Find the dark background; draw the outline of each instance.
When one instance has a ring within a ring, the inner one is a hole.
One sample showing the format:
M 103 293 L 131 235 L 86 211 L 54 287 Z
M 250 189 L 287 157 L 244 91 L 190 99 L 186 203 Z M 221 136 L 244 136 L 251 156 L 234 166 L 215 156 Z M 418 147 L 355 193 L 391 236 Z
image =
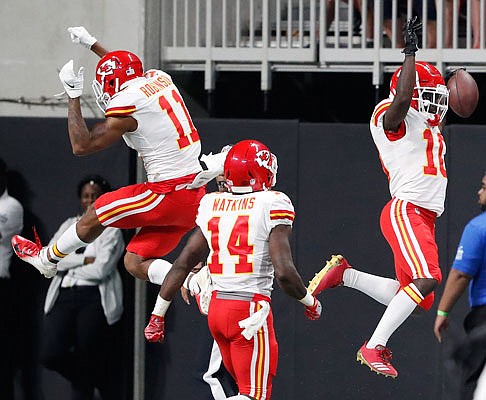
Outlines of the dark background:
M 372 84 L 372 73 L 306 72 L 273 72 L 272 77 L 272 89 L 267 93 L 260 91 L 260 72 L 233 72 L 221 71 L 217 72 L 215 89 L 210 96 L 204 89 L 204 72 L 191 72 L 169 71 L 180 87 L 200 105 L 209 116 L 218 118 L 295 119 L 304 122 L 368 123 L 374 107 L 378 102 L 389 95 L 389 83 L 392 73 L 384 73 L 383 84 L 376 87 Z M 447 118 L 449 124 L 477 124 L 486 125 L 486 113 L 482 112 L 481 105 L 485 103 L 486 97 L 486 74 L 470 72 L 477 82 L 480 95 L 479 104 L 475 112 L 467 119 L 460 118 L 450 111 Z
M 308 281 L 332 254 L 342 253 L 355 268 L 393 278 L 393 256 L 379 230 L 379 215 L 389 196 L 386 178 L 382 171 L 367 123 L 313 123 L 294 120 L 238 119 L 216 119 L 194 119 L 202 140 L 204 153 L 219 151 L 223 145 L 247 138 L 255 138 L 267 144 L 279 159 L 277 189 L 286 192 L 294 202 L 297 217 L 294 225 L 293 246 L 296 264 L 304 280 Z M 285 296 L 277 286 L 273 295 L 275 323 L 280 349 L 278 374 L 274 382 L 274 399 L 310 398 L 373 399 L 406 398 L 457 400 L 457 370 L 449 358 L 450 349 L 462 336 L 462 319 L 468 309 L 465 296 L 453 312 L 450 333 L 444 345 L 440 346 L 435 340 L 432 330 L 436 306 L 430 313 L 408 319 L 391 338 L 389 344 L 394 353 L 394 364 L 400 375 L 396 381 L 375 375 L 355 361 L 356 351 L 371 334 L 385 308 L 360 293 L 348 288 L 337 288 L 321 295 L 324 316 L 315 323 L 304 318 L 302 305 Z M 35 223 L 44 242 L 48 240 L 63 220 L 77 211 L 76 183 L 87 173 L 101 173 L 116 187 L 135 181 L 135 156 L 121 141 L 105 152 L 79 158 L 72 155 L 67 135 L 67 122 L 60 119 L 0 118 L 0 157 L 4 158 L 16 178 L 10 191 L 22 202 L 26 210 L 25 236 L 31 237 L 30 226 Z M 437 221 L 437 236 L 443 273 L 446 277 L 465 223 L 479 212 L 476 195 L 484 169 L 484 126 L 450 124 L 445 131 L 449 181 L 446 211 Z M 146 344 L 146 399 L 195 399 L 193 372 L 198 340 L 198 330 L 205 321 L 195 305 L 187 306 L 177 297 L 167 315 L 167 340 L 164 345 Z M 24 353 L 24 369 L 31 370 L 31 384 L 38 388 L 38 398 L 53 399 L 52 393 L 61 393 L 65 386 L 58 378 L 39 369 L 36 363 L 35 343 L 40 338 L 43 300 L 49 282 L 25 263 L 16 266 L 22 277 L 22 290 L 12 302 L 22 301 L 29 313 L 21 330 L 28 331 L 32 349 L 23 342 L 13 344 Z M 120 267 L 125 285 L 126 311 L 121 325 L 118 361 L 114 362 L 114 369 L 120 372 L 126 400 L 131 398 L 133 319 L 133 279 Z M 148 283 L 147 319 L 159 288 Z M 167 258 L 172 261 L 180 250 L 180 246 Z

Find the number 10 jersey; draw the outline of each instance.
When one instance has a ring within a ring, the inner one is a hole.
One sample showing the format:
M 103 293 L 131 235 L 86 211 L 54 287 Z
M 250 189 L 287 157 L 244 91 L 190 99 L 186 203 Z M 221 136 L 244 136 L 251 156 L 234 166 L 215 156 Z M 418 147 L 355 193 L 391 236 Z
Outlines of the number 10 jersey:
M 383 118 L 391 102 L 389 98 L 376 105 L 370 123 L 370 128 L 373 139 L 378 150 L 383 169 L 389 180 L 390 195 L 399 199 L 408 201 L 416 205 L 432 211 L 440 216 L 444 210 L 447 181 L 447 176 L 444 158 L 446 151 L 446 146 L 439 127 L 429 125 L 425 116 L 413 108 L 409 109 L 405 118 L 397 132 L 386 132 L 383 127 Z

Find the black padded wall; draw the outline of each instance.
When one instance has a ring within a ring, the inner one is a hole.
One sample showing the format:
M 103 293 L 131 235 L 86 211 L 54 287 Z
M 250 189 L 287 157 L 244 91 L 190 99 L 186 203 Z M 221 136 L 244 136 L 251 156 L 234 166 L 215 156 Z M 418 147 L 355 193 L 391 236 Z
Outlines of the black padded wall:
M 73 156 L 68 136 L 67 119 L 19 118 L 0 118 L 0 157 L 4 159 L 9 168 L 9 192 L 24 205 L 24 236 L 33 239 L 32 225 L 35 225 L 43 243 L 47 243 L 64 220 L 80 212 L 77 184 L 86 174 L 100 174 L 110 182 L 113 188 L 124 186 L 134 180 L 134 154 L 121 142 L 116 143 L 113 147 L 97 154 L 80 157 Z M 42 320 L 45 295 L 50 281 L 41 276 L 33 267 L 19 260 L 14 255 L 11 270 L 15 296 L 10 304 L 1 307 L 13 307 L 18 318 L 14 326 L 16 341 L 5 345 L 14 346 L 17 357 L 18 377 L 16 399 L 41 399 L 68 398 L 69 384 L 58 375 L 40 367 L 37 357 L 39 341 L 42 334 Z M 121 261 L 119 267 L 124 283 L 124 296 L 125 312 L 121 322 L 113 329 L 118 329 L 117 347 L 123 347 L 127 351 L 114 353 L 113 360 L 121 391 L 127 393 L 126 399 L 131 399 L 133 318 L 133 278 L 127 274 Z M 89 120 L 89 127 L 96 121 Z
M 204 153 L 218 152 L 223 145 L 250 138 L 261 140 L 278 156 L 279 166 L 277 189 L 286 192 L 293 200 L 297 212 L 292 243 L 297 267 L 306 283 L 332 254 L 341 253 L 358 269 L 393 278 L 393 256 L 380 232 L 379 217 L 382 208 L 389 198 L 388 187 L 367 124 L 314 124 L 288 120 L 232 120 L 204 119 L 195 121 L 201 136 Z M 324 310 L 321 320 L 313 323 L 304 318 L 302 306 L 288 297 L 275 285 L 273 307 L 280 352 L 278 372 L 274 384 L 273 398 L 282 400 L 335 398 L 350 399 L 424 399 L 458 400 L 457 370 L 449 358 L 452 347 L 463 335 L 461 322 L 467 310 L 467 298 L 463 298 L 452 314 L 450 334 L 442 347 L 436 342 L 432 331 L 436 304 L 430 313 L 410 318 L 390 339 L 389 345 L 394 352 L 394 363 L 400 374 L 396 381 L 377 376 L 356 362 L 356 351 L 372 333 L 385 308 L 359 292 L 346 288 L 337 288 L 321 295 Z M 129 183 L 135 174 L 133 155 L 121 141 L 106 151 L 91 156 L 76 157 L 71 154 L 65 119 L 0 118 L 0 156 L 6 160 L 16 179 L 11 191 L 25 204 L 29 220 L 39 227 L 41 237 L 45 242 L 65 218 L 77 211 L 76 183 L 85 173 L 96 172 L 105 175 L 115 187 Z M 485 126 L 452 125 L 445 130 L 449 181 L 446 211 L 437 221 L 437 237 L 444 280 L 450 267 L 463 227 L 468 220 L 478 213 L 477 192 L 484 169 Z M 178 296 L 167 314 L 166 344 L 146 344 L 146 399 L 201 399 L 205 395 L 194 390 L 194 365 L 198 356 L 198 332 L 207 321 L 198 312 L 196 305 L 186 306 Z M 40 314 L 48 282 L 36 272 L 27 268 L 27 287 L 36 289 L 28 300 L 35 305 L 32 312 Z M 126 325 L 128 337 L 119 351 L 125 354 L 122 363 L 125 370 L 125 398 L 131 398 L 131 325 Z M 159 287 L 148 284 L 147 321 Z M 40 331 L 38 324 L 28 325 L 34 340 Z M 173 261 L 182 247 L 183 243 L 166 258 Z M 30 364 L 36 364 L 34 348 L 28 356 Z M 128 286 L 127 298 L 131 303 L 133 299 Z M 45 384 L 57 387 L 51 379 Z

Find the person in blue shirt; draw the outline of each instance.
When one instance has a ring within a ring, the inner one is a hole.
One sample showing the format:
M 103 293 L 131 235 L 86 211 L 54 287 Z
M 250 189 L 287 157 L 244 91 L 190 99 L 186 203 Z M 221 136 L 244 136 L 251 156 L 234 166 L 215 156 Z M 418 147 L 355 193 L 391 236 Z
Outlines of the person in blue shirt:
M 486 325 L 486 192 L 486 171 L 482 179 L 481 187 L 478 192 L 478 200 L 482 213 L 474 218 L 465 226 L 457 251 L 456 256 L 446 282 L 444 291 L 440 301 L 434 326 L 434 333 L 439 342 L 442 342 L 443 334 L 449 324 L 449 314 L 454 306 L 469 285 L 469 304 L 471 309 L 464 321 L 464 327 L 466 334 L 470 335 L 472 331 Z M 486 346 L 479 346 L 474 353 L 474 359 L 468 361 L 463 367 L 461 400 L 471 399 L 479 376 L 486 362 Z

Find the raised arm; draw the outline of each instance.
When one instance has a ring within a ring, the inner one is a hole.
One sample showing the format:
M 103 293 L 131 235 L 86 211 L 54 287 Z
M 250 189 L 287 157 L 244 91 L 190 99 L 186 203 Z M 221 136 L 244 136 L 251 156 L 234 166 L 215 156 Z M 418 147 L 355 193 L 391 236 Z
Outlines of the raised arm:
M 123 134 L 133 131 L 137 129 L 137 123 L 135 119 L 131 117 L 107 117 L 104 122 L 97 123 L 89 130 L 81 113 L 80 98 L 69 98 L 68 105 L 68 126 L 69 136 L 72 147 L 73 154 L 78 155 L 86 155 L 94 153 L 109 147 L 121 138 Z
M 421 23 L 417 23 L 417 17 L 412 17 L 407 23 L 404 31 L 405 47 L 403 51 L 405 57 L 397 84 L 395 96 L 392 103 L 384 115 L 383 126 L 386 131 L 397 132 L 409 109 L 414 89 L 416 79 L 415 60 L 415 54 L 418 49 L 418 40 L 417 33 L 421 28 Z
M 89 33 L 82 25 L 77 27 L 69 27 L 68 32 L 70 33 L 71 39 L 74 43 L 78 43 L 91 50 L 97 55 L 101 58 L 109 51 L 103 47 L 96 38 Z

